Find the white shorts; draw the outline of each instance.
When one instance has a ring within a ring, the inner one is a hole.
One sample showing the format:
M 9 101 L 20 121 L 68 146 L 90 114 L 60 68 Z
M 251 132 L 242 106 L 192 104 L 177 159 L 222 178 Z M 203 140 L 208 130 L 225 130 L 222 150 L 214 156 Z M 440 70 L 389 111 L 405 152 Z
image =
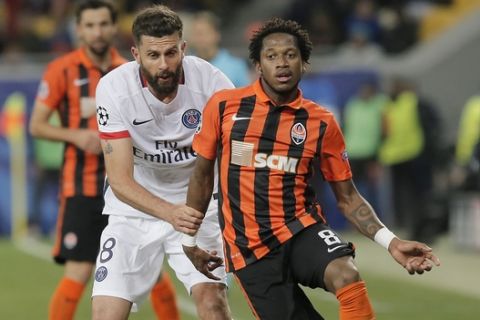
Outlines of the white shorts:
M 165 255 L 170 266 L 175 272 L 177 277 L 184 285 L 189 293 L 195 284 L 209 282 L 226 283 L 226 272 L 223 266 L 216 269 L 213 273 L 222 280 L 216 281 L 208 278 L 197 270 L 183 252 L 181 241 L 182 234 L 174 230 L 172 225 L 162 220 L 110 215 L 108 224 L 102 233 L 96 269 L 92 296 L 101 295 L 119 297 L 134 303 L 134 308 L 145 299 L 155 284 L 159 276 Z M 217 251 L 218 255 L 223 258 L 223 251 L 220 228 L 219 227 L 216 209 L 207 212 L 197 236 L 197 243 L 200 248 L 212 251 Z

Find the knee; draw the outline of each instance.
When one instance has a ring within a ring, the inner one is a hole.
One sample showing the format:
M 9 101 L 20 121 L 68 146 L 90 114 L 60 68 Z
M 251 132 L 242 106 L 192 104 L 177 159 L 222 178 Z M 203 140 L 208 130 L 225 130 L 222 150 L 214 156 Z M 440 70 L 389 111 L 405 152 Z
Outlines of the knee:
M 229 307 L 227 301 L 226 289 L 225 285 L 221 284 L 207 283 L 203 283 L 197 285 L 192 288 L 192 296 L 196 304 L 198 315 L 200 319 L 231 319 Z
M 65 267 L 64 272 L 64 276 L 80 283 L 87 284 L 90 278 L 94 268 L 94 264 L 90 262 L 67 261 Z
M 355 265 L 351 256 L 343 257 L 336 259 L 329 264 L 326 269 L 324 277 L 324 281 L 327 291 L 334 293 L 338 290 L 350 284 L 357 282 L 361 280 L 360 275 L 356 266 Z

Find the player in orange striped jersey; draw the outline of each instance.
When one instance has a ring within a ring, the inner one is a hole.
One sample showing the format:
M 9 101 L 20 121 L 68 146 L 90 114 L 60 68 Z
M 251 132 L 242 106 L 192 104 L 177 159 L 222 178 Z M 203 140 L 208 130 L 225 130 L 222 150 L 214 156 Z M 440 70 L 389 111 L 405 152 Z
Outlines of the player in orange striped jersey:
M 190 180 L 187 205 L 204 213 L 212 191 L 215 161 L 219 161 L 220 214 L 219 218 L 224 240 L 225 262 L 228 271 L 232 271 L 243 290 L 253 312 L 258 319 L 322 319 L 298 285 L 322 288 L 336 295 L 340 305 L 340 319 L 374 319 L 375 315 L 370 303 L 366 288 L 354 263 L 354 248 L 327 225 L 321 206 L 317 202 L 309 178 L 315 170 L 319 170 L 332 187 L 341 210 L 348 220 L 363 234 L 387 248 L 394 259 L 411 273 L 422 273 L 439 264 L 431 249 L 422 243 L 399 239 L 382 224 L 371 207 L 355 188 L 341 131 L 331 112 L 303 97 L 298 85 L 310 57 L 311 43 L 306 32 L 295 22 L 274 18 L 265 24 L 253 37 L 250 44 L 250 55 L 261 78 L 246 88 L 219 91 L 211 98 L 204 109 L 201 125 L 194 140 L 193 146 L 198 155 L 195 170 Z M 209 276 L 218 263 L 218 257 L 197 247 L 194 238 L 184 235 L 184 250 L 198 270 Z

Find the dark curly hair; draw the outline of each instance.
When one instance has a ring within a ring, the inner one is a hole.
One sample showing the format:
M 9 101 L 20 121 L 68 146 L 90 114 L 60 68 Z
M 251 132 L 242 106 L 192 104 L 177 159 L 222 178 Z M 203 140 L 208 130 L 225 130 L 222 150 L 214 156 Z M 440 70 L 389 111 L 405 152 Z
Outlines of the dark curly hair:
M 132 27 L 132 31 L 134 40 L 137 45 L 140 43 L 141 36 L 144 35 L 156 37 L 160 37 L 172 35 L 173 33 L 178 32 L 181 39 L 182 36 L 183 24 L 178 14 L 176 13 L 166 6 L 162 5 L 156 5 L 144 9 L 140 12 L 138 14 L 134 20 Z
M 308 63 L 312 49 L 312 44 L 309 38 L 307 31 L 302 28 L 300 24 L 292 20 L 286 20 L 276 17 L 267 21 L 260 29 L 255 32 L 250 40 L 249 49 L 249 58 L 255 63 L 260 61 L 260 54 L 262 47 L 264 38 L 273 33 L 286 33 L 295 37 L 301 54 L 302 60 L 306 63 Z

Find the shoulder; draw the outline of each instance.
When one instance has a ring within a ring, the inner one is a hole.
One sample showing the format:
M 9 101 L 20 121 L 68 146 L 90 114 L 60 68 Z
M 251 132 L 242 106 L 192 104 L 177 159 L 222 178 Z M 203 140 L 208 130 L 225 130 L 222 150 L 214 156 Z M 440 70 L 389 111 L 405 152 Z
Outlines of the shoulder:
M 99 87 L 108 88 L 115 91 L 117 95 L 121 95 L 131 93 L 131 89 L 136 89 L 140 90 L 139 81 L 140 81 L 138 73 L 138 65 L 136 61 L 131 61 L 126 63 L 125 63 L 114 69 L 101 78 L 99 85 Z
M 216 68 L 211 64 L 205 60 L 195 56 L 189 55 L 188 55 L 183 58 L 183 64 L 184 70 L 190 72 L 195 73 L 195 72 L 203 70 L 214 71 Z
M 79 49 L 73 51 L 56 58 L 49 63 L 48 64 L 46 70 L 57 71 L 61 71 L 70 68 L 78 66 L 81 62 L 81 58 Z
M 197 79 L 197 80 L 204 79 L 210 79 L 210 82 L 212 76 L 217 76 L 221 74 L 223 75 L 221 71 L 210 63 L 202 59 L 195 56 L 184 56 L 183 63 L 184 71 L 187 77 Z
M 225 101 L 239 101 L 244 98 L 254 96 L 255 92 L 252 86 L 251 85 L 243 87 L 237 88 L 235 88 L 225 89 L 217 91 L 211 98 L 210 100 L 216 102 L 214 103 L 219 103 Z
M 320 105 L 308 99 L 303 99 L 302 103 L 302 107 L 306 110 L 308 114 L 308 118 L 311 123 L 316 123 L 316 124 L 325 126 L 328 132 L 340 130 L 339 124 L 334 113 L 322 105 Z
M 326 108 L 326 107 L 316 103 L 311 100 L 304 98 L 302 100 L 302 107 L 308 111 L 310 115 L 311 114 L 321 118 L 321 120 L 327 121 L 328 122 L 334 119 L 334 114 Z
M 200 58 L 193 56 L 186 56 L 183 60 L 183 66 L 186 86 L 191 90 L 205 94 L 210 95 L 220 89 L 233 87 L 233 85 L 223 72 L 208 62 Z

